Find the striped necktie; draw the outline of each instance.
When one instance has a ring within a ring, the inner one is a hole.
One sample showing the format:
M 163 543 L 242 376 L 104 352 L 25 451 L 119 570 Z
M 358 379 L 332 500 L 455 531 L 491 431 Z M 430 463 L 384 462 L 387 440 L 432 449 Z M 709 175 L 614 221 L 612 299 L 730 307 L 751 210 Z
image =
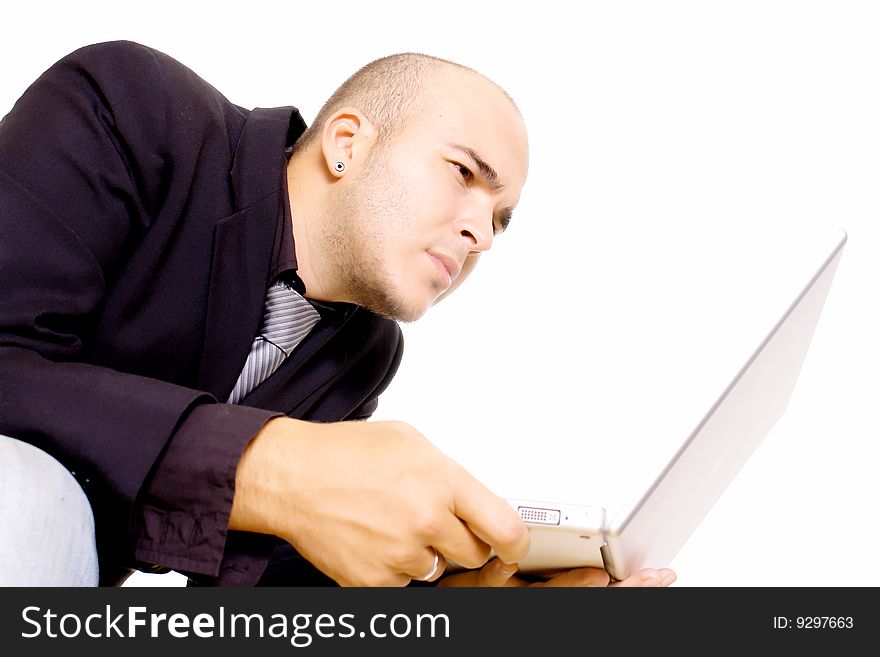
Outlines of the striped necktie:
M 282 282 L 277 282 L 269 288 L 266 299 L 262 327 L 254 341 L 242 371 L 227 401 L 236 404 L 273 373 L 311 330 L 320 318 L 318 312 L 305 298 Z

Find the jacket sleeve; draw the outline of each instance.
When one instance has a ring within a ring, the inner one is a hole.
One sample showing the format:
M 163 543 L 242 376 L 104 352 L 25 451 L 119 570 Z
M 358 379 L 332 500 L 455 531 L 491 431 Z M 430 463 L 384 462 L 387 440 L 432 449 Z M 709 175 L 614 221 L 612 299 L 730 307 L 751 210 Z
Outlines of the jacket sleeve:
M 235 454 L 273 413 L 219 404 L 207 393 L 163 381 L 89 364 L 83 358 L 95 321 L 116 274 L 161 205 L 166 182 L 175 164 L 165 157 L 172 85 L 168 75 L 185 75 L 146 47 L 124 41 L 83 48 L 53 65 L 26 92 L 0 124 L 0 431 L 39 446 L 56 457 L 73 472 L 92 501 L 103 577 L 105 567 L 133 562 L 137 534 L 144 540 L 138 496 L 157 467 L 167 468 L 174 459 L 161 458 L 171 449 L 172 438 L 181 427 L 226 425 L 225 432 L 240 431 L 225 453 L 205 453 L 200 463 L 176 464 L 172 480 L 196 482 L 212 469 L 228 489 L 211 510 L 203 510 L 222 526 L 231 504 L 230 471 L 234 474 Z M 186 513 L 188 501 L 183 490 L 174 501 L 166 501 L 166 512 Z M 189 516 L 187 537 L 199 541 L 198 522 Z M 221 555 L 216 554 L 200 566 L 209 572 L 215 569 Z M 221 483 L 215 482 L 202 490 L 204 499 Z M 147 533 L 160 527 L 153 521 Z

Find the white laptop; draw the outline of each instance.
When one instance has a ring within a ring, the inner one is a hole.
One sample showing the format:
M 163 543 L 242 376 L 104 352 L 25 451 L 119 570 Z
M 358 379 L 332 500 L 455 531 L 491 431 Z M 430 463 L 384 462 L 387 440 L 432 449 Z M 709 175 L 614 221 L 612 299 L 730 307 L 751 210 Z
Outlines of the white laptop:
M 551 501 L 508 499 L 530 528 L 531 551 L 519 565 L 522 572 L 546 575 L 559 570 L 588 566 L 603 568 L 618 581 L 645 567 L 660 568 L 668 565 L 787 407 L 848 236 L 841 230 L 806 284 L 692 432 L 684 438 L 669 460 L 632 495 L 627 503 L 612 516 L 605 508 L 587 503 L 562 503 Z

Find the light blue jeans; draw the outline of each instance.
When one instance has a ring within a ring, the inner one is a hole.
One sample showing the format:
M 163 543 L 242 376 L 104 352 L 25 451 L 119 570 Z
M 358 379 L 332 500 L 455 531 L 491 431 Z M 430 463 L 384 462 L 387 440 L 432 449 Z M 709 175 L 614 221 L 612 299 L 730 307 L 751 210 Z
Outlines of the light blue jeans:
M 67 469 L 45 452 L 24 442 L 0 435 L 0 586 L 98 586 L 98 561 L 95 543 L 94 520 L 90 505 L 82 489 Z

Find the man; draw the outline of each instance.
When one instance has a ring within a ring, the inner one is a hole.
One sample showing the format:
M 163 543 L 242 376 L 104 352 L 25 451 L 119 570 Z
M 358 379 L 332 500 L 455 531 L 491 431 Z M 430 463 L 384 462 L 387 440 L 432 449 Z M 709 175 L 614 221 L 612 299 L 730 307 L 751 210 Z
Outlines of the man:
M 519 584 L 514 565 L 528 550 L 528 532 L 512 509 L 406 424 L 366 421 L 397 368 L 403 347 L 397 321 L 413 321 L 461 283 L 509 220 L 527 175 L 527 134 L 515 105 L 499 87 L 469 69 L 430 57 L 411 55 L 387 57 L 363 68 L 333 95 L 309 130 L 294 107 L 247 110 L 234 105 L 179 62 L 137 43 L 115 42 L 86 47 L 61 60 L 35 82 L 0 125 L 0 421 L 0 433 L 42 448 L 68 468 L 87 495 L 94 514 L 101 583 L 116 583 L 128 568 L 171 568 L 188 574 L 193 583 L 228 585 L 319 583 L 398 585 L 440 579 L 448 559 L 472 571 L 447 576 L 444 584 Z M 603 572 L 584 568 L 556 577 L 557 584 L 608 583 Z M 647 570 L 624 584 L 667 584 L 672 572 Z

